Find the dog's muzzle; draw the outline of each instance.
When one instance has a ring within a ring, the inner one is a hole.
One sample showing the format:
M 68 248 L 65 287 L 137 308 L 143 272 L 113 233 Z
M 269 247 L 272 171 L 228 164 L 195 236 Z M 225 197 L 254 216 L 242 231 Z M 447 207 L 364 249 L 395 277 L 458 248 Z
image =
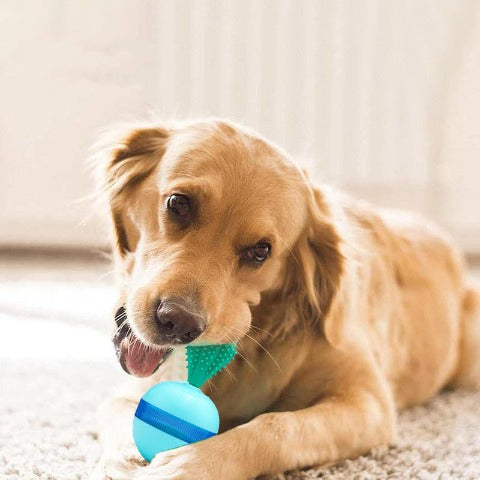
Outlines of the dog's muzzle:
M 163 363 L 173 350 L 171 347 L 155 347 L 147 346 L 136 337 L 129 326 L 126 312 L 124 307 L 120 307 L 115 316 L 115 320 L 117 328 L 112 340 L 116 354 L 122 367 L 127 373 L 140 377 L 147 377 L 153 374 L 158 368 Z

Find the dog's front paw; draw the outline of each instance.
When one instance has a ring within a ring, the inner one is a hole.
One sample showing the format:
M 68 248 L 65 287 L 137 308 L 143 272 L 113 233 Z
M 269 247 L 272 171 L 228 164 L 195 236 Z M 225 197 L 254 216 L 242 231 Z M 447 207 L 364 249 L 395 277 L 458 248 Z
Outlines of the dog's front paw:
M 192 445 L 188 445 L 174 450 L 163 452 L 158 454 L 147 467 L 137 471 L 134 476 L 134 480 L 158 480 L 162 479 L 177 480 L 213 480 L 220 477 L 216 476 L 211 464 L 211 459 L 207 458 L 201 458 L 198 453 L 198 449 Z
M 101 458 L 95 469 L 89 478 L 89 480 L 131 480 L 137 470 L 141 468 L 144 468 L 147 463 L 139 454 L 137 450 L 133 447 L 130 447 L 113 456 L 106 455 Z
M 246 477 L 242 475 L 241 469 L 234 465 L 227 455 L 234 455 L 232 451 L 225 451 L 221 454 L 215 446 L 215 442 L 208 440 L 157 454 L 150 464 L 146 467 L 135 471 L 134 480 L 159 480 L 163 479 L 174 480 L 222 480 L 226 479 L 233 480 L 246 480 Z

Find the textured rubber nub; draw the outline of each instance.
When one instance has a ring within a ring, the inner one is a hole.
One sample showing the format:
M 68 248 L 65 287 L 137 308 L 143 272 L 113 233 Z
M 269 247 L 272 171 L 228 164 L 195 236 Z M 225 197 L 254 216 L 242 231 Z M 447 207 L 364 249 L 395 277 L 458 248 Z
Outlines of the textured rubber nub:
M 236 344 L 220 344 L 218 345 L 209 345 L 187 346 L 186 351 L 188 375 L 188 383 L 199 388 L 209 379 L 218 373 L 222 369 L 231 362 L 236 353 Z

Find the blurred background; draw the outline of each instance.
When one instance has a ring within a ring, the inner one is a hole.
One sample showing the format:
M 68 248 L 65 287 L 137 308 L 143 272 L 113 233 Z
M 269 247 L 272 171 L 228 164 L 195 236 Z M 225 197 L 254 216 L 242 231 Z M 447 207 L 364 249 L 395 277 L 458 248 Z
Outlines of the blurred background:
M 47 0 L 39 1 L 0 1 L 0 246 L 103 248 L 108 244 L 99 219 L 92 216 L 92 204 L 82 199 L 92 192 L 92 181 L 84 162 L 100 130 L 113 123 L 137 119 L 221 116 L 247 124 L 284 147 L 309 168 L 313 176 L 334 183 L 374 202 L 423 212 L 446 226 L 472 255 L 480 253 L 480 39 L 480 3 L 476 0 L 395 1 L 375 0 L 235 0 L 89 1 Z
M 92 432 L 95 407 L 121 376 L 109 340 L 115 291 L 111 267 L 106 257 L 108 237 L 102 214 L 91 200 L 93 181 L 85 162 L 100 131 L 109 125 L 132 120 L 219 116 L 247 124 L 284 147 L 319 180 L 332 183 L 377 204 L 422 212 L 448 229 L 466 251 L 473 266 L 480 263 L 480 0 L 99 0 L 0 0 L 0 327 L 3 339 L 0 354 L 0 394 L 0 480 L 23 478 L 81 479 L 90 471 L 98 451 Z M 445 428 L 432 441 L 456 430 L 470 446 L 478 443 L 463 434 L 480 416 L 456 418 L 456 429 Z M 470 455 L 460 450 L 453 463 L 461 465 Z M 449 456 L 437 447 L 436 465 Z M 470 407 L 449 410 L 474 412 Z

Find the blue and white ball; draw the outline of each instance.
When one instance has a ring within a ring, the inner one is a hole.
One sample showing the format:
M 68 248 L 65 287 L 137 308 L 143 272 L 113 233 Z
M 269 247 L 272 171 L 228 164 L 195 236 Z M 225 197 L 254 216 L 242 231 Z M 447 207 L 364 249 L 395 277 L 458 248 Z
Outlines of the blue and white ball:
M 157 453 L 206 439 L 217 434 L 219 429 L 219 414 L 213 401 L 198 388 L 186 382 L 163 382 L 155 385 L 146 392 L 140 401 L 136 411 L 133 423 L 133 437 L 139 451 L 144 458 L 150 462 Z

